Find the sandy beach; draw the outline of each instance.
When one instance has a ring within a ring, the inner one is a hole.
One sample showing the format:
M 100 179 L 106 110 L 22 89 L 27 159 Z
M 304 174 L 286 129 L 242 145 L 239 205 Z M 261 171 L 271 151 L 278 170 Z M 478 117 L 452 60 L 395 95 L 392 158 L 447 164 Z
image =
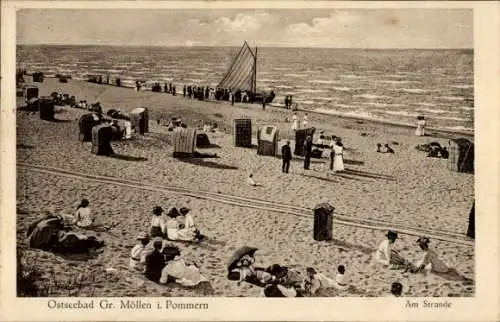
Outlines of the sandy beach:
M 113 142 L 113 148 L 120 158 L 101 157 L 90 153 L 91 143 L 78 141 L 78 118 L 87 111 L 57 106 L 56 122 L 48 122 L 19 109 L 17 113 L 17 163 L 21 165 L 60 169 L 75 173 L 75 178 L 34 171 L 28 167 L 17 167 L 18 246 L 26 247 L 25 229 L 42 211 L 72 214 L 82 198 L 87 198 L 94 213 L 105 223 L 118 223 L 110 230 L 99 235 L 106 243 L 103 253 L 96 258 L 84 261 L 37 250 L 27 250 L 27 256 L 38 264 L 48 277 L 51 272 L 67 277 L 94 272 L 99 281 L 79 291 L 81 296 L 258 296 L 262 290 L 249 284 L 238 285 L 226 279 L 226 263 L 234 250 L 242 245 L 257 246 L 256 265 L 266 266 L 276 263 L 304 268 L 311 265 L 326 276 L 335 276 L 337 265 L 346 266 L 352 288 L 345 292 L 332 291 L 324 296 L 389 296 L 390 283 L 402 281 L 405 296 L 474 296 L 475 285 L 431 274 L 404 274 L 372 264 L 372 253 L 384 238 L 385 230 L 334 224 L 332 242 L 318 242 L 313 239 L 313 214 L 302 210 L 302 217 L 270 209 L 284 207 L 313 208 L 317 203 L 327 202 L 335 207 L 334 217 L 338 215 L 419 230 L 464 235 L 467 229 L 469 212 L 474 198 L 474 175 L 449 171 L 446 167 L 447 160 L 427 157 L 426 153 L 415 150 L 416 145 L 436 141 L 447 147 L 449 138 L 464 135 L 435 131 L 424 137 L 416 137 L 412 128 L 311 113 L 308 118 L 309 124 L 329 135 L 340 136 L 345 147 L 346 172 L 328 175 L 325 166 L 329 159 L 313 160 L 311 170 L 304 171 L 301 158 L 293 159 L 290 174 L 281 173 L 281 157 L 258 156 L 255 149 L 235 148 L 232 135 L 233 119 L 243 117 L 251 117 L 254 133 L 260 125 L 277 125 L 280 130 L 281 144 L 293 137 L 290 123 L 284 121 L 292 115 L 290 110 L 268 107 L 264 112 L 260 105 L 235 105 L 217 102 L 202 102 L 162 93 L 143 92 L 73 80 L 63 84 L 50 78 L 41 83 L 33 83 L 40 88 L 40 97 L 55 91 L 75 95 L 77 100 L 99 101 L 105 111 L 112 108 L 127 112 L 137 107 L 149 107 L 150 134 L 134 136 L 132 140 Z M 129 254 L 137 234 L 148 229 L 152 209 L 156 204 L 165 208 L 186 206 L 190 208 L 201 231 L 209 237 L 209 242 L 198 245 L 179 244 L 183 255 L 199 263 L 201 272 L 210 280 L 210 285 L 194 289 L 157 285 L 127 270 Z M 181 117 L 190 128 L 206 122 L 216 122 L 222 131 L 208 134 L 213 147 L 201 150 L 206 153 L 217 153 L 218 158 L 186 161 L 173 159 L 170 135 L 163 124 L 172 117 Z M 474 247 L 470 244 L 431 239 L 431 246 L 443 260 L 465 277 L 474 280 Z M 172 191 L 167 187 L 180 187 L 204 194 L 246 198 L 249 205 L 275 204 L 267 210 L 232 204 Z M 414 235 L 401 234 L 396 247 L 404 257 L 415 262 L 421 257 Z M 110 177 L 129 182 L 128 186 L 85 179 L 84 175 Z M 376 153 L 376 143 L 392 143 L 395 155 Z M 245 182 L 250 172 L 264 187 L 250 187 Z M 23 99 L 18 97 L 18 106 L 23 105 Z

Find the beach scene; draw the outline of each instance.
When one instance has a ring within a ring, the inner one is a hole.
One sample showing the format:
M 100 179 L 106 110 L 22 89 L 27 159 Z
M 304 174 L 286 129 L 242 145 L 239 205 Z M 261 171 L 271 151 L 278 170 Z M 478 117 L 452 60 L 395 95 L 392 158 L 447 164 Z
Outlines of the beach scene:
M 18 11 L 16 143 L 17 188 L 17 297 L 475 297 L 474 130 L 474 56 L 472 37 L 472 10 L 425 9 L 389 10 L 199 10 L 168 10 L 128 12 L 124 10 L 60 10 L 33 9 Z M 402 20 L 413 28 L 410 36 L 396 27 Z M 111 21 L 131 21 L 122 31 Z M 110 22 L 87 27 L 106 15 Z M 159 34 L 150 32 L 164 26 Z M 40 24 L 27 23 L 36 18 Z

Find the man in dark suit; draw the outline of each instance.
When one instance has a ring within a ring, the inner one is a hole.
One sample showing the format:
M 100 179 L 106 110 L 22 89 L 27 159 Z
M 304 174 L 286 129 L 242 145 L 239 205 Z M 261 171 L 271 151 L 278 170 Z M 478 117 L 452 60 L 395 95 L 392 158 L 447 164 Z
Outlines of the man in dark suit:
M 308 170 L 310 166 L 310 162 L 312 150 L 312 146 L 313 146 L 312 142 L 312 138 L 311 136 L 307 136 L 306 140 L 304 142 L 304 158 L 305 156 L 304 163 L 304 169 L 306 169 Z
M 292 160 L 292 155 L 290 145 L 290 141 L 287 141 L 285 145 L 282 148 L 282 155 L 283 161 L 282 170 L 284 173 L 288 173 L 289 172 L 290 162 L 291 158 Z

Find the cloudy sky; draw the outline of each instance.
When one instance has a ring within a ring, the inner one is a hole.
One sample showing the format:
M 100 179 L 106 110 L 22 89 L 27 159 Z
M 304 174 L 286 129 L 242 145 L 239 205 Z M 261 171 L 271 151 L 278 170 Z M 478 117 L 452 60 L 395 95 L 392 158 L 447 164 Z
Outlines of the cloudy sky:
M 181 46 L 191 45 L 224 46 L 239 46 L 245 39 L 253 46 L 333 47 L 344 48 L 473 48 L 473 11 L 468 9 L 311 9 L 278 9 L 239 10 L 229 9 L 203 10 L 179 9 L 172 10 L 104 9 L 23 9 L 17 13 L 17 43 L 22 44 L 81 44 L 126 45 Z

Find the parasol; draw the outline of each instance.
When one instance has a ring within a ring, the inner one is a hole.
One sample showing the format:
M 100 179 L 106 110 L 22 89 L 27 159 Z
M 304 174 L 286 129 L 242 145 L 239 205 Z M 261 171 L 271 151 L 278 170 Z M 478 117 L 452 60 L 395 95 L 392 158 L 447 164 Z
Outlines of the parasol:
M 253 256 L 254 254 L 258 249 L 258 248 L 246 246 L 243 246 L 235 251 L 231 257 L 228 263 L 228 271 L 231 271 L 234 267 L 235 269 L 236 264 L 243 256 L 248 255 Z

